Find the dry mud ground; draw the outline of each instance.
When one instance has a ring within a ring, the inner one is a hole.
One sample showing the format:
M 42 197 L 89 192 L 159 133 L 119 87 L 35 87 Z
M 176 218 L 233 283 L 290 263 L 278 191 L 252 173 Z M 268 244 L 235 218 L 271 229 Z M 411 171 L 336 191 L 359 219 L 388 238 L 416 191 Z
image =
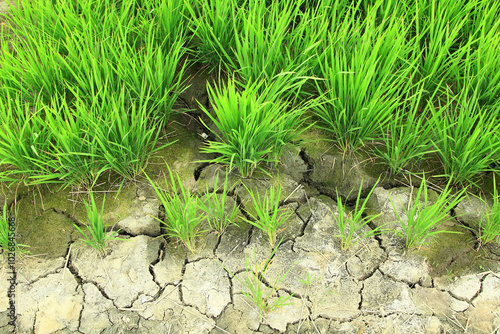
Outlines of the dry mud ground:
M 288 197 L 284 205 L 294 212 L 280 235 L 283 239 L 261 283 L 263 290 L 275 285 L 279 297 L 291 296 L 290 304 L 270 312 L 259 314 L 252 301 L 241 293 L 247 289 L 240 282 L 273 252 L 264 234 L 248 225 L 233 226 L 220 236 L 212 233 L 200 240 L 194 253 L 161 237 L 160 223 L 150 216 L 158 215 L 159 203 L 152 189 L 143 182 L 127 185 L 116 200 L 107 202 L 106 218 L 122 229 L 125 240 L 111 242 L 106 255 L 102 257 L 93 249 L 77 241 L 72 223 L 84 221 L 81 204 L 75 206 L 70 190 L 57 192 L 52 188 L 25 190 L 18 191 L 19 242 L 30 244 L 33 255 L 16 259 L 15 309 L 17 333 L 359 333 L 497 333 L 500 326 L 500 251 L 496 245 L 479 251 L 474 245 L 472 234 L 452 216 L 443 228 L 462 233 L 441 235 L 428 246 L 408 253 L 403 250 L 400 238 L 392 234 L 364 239 L 346 251 L 342 250 L 335 221 L 338 211 L 332 198 L 336 188 L 346 197 L 350 189 L 357 189 L 362 178 L 367 189 L 383 171 L 371 163 L 361 164 L 362 158 L 347 158 L 319 144 L 287 151 L 279 168 L 279 178 L 245 180 L 246 184 L 264 192 L 272 183 L 279 181 Z M 182 132 L 189 122 L 181 118 L 178 133 L 180 141 L 163 156 L 181 174 L 186 185 L 195 191 L 214 184 L 214 176 L 220 169 L 213 165 L 200 171 L 192 161 L 202 159 L 199 153 L 201 139 L 196 131 Z M 369 207 L 384 214 L 374 224 L 393 221 L 395 217 L 389 198 L 401 198 L 397 207 L 401 215 L 410 195 L 410 189 L 388 179 L 376 188 Z M 14 327 L 10 325 L 8 292 L 11 288 L 12 271 L 3 255 L 0 270 L 0 333 L 10 333 Z M 184 101 L 193 108 L 195 98 L 207 104 L 203 79 L 184 94 Z M 477 203 L 464 203 L 455 211 L 470 214 L 465 219 L 470 226 L 477 220 L 480 210 Z M 231 192 L 231 199 L 248 204 L 248 195 L 240 183 Z M 15 190 L 6 189 L 2 201 L 12 199 Z M 279 284 L 274 283 L 289 272 Z M 0 10 L 6 7 L 0 0 Z
M 150 186 L 141 182 L 125 186 L 115 202 L 108 195 L 105 218 L 122 229 L 125 240 L 111 241 L 106 255 L 102 257 L 92 248 L 77 241 L 72 224 L 84 220 L 84 215 L 73 207 L 72 196 L 68 190 L 51 193 L 52 189 L 43 187 L 37 197 L 27 191 L 18 193 L 19 242 L 31 245 L 32 256 L 16 258 L 17 284 L 15 288 L 16 328 L 19 333 L 343 333 L 496 333 L 500 325 L 500 271 L 498 246 L 476 250 L 471 236 L 452 216 L 443 227 L 463 233 L 440 235 L 427 247 L 409 252 L 403 250 L 400 238 L 392 234 L 362 240 L 347 250 L 342 250 L 335 219 L 338 215 L 337 205 L 329 196 L 319 193 L 318 188 L 326 187 L 327 181 L 320 183 L 308 170 L 326 167 L 317 161 L 307 166 L 302 157 L 286 151 L 278 178 L 246 179 L 244 183 L 263 192 L 278 181 L 288 198 L 283 205 L 294 212 L 279 235 L 283 240 L 260 284 L 266 292 L 273 285 L 281 297 L 292 295 L 289 305 L 260 315 L 253 302 L 241 293 L 248 290 L 241 284 L 272 251 L 266 235 L 239 220 L 239 227 L 231 226 L 222 236 L 211 233 L 199 239 L 194 253 L 161 237 L 160 223 L 152 217 L 158 215 L 159 202 Z M 402 214 L 411 192 L 408 187 L 376 187 L 370 203 L 371 210 L 384 213 L 376 224 L 395 220 L 389 197 L 402 199 L 396 209 Z M 9 297 L 11 271 L 4 256 L 0 274 L 0 333 L 9 333 Z M 194 190 L 213 186 L 216 172 L 223 173 L 217 165 L 204 168 L 196 182 L 193 177 L 195 166 L 180 158 L 170 162 L 191 172 L 191 183 L 187 176 L 185 182 Z M 241 184 L 235 186 L 230 197 L 250 209 L 247 192 Z M 197 144 L 179 148 L 178 156 L 197 157 Z M 360 173 L 368 180 L 371 164 L 361 168 L 359 164 L 349 173 Z M 467 203 L 456 209 L 475 215 L 475 206 Z M 344 179 L 352 183 L 357 177 L 348 174 Z M 322 170 L 333 176 L 333 170 Z

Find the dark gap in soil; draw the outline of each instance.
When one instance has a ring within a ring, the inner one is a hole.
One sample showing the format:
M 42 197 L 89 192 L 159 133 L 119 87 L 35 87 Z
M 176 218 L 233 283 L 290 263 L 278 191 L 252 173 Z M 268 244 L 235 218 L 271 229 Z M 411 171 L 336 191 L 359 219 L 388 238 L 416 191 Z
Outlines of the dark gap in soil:
M 313 214 L 311 214 L 311 215 L 308 219 L 304 221 L 304 219 L 297 213 L 296 213 L 297 215 L 303 222 L 302 226 L 298 234 L 295 238 L 304 236 L 305 232 L 305 230 L 313 216 Z
M 156 301 L 161 297 L 165 290 L 169 285 L 170 284 L 167 284 L 163 287 L 162 288 L 161 285 L 159 290 L 155 295 L 154 297 L 153 295 L 153 300 L 150 302 Z
M 246 219 L 250 220 L 250 216 L 246 210 L 245 209 L 241 199 L 237 194 L 234 194 L 235 200 L 237 205 L 240 210 L 240 212 L 244 215 Z M 249 230 L 245 246 L 249 245 L 250 244 L 253 233 L 254 227 L 252 224 Z
M 476 252 L 477 251 L 481 248 L 481 243 L 480 243 L 478 238 L 478 234 L 469 224 L 464 221 L 460 219 L 460 217 L 456 215 L 455 209 L 451 209 L 450 214 L 453 219 L 458 223 L 456 224 L 463 226 L 472 236 L 474 240 L 473 248 Z
M 308 181 L 309 179 L 310 181 L 313 170 L 314 167 L 312 162 L 311 159 L 307 153 L 306 154 L 305 148 L 301 148 L 299 154 L 299 156 L 304 162 L 307 166 L 307 170 L 303 173 L 303 178 L 304 182 L 309 183 Z
M 230 287 L 230 305 L 231 303 L 234 307 L 234 287 L 231 275 L 226 269 L 227 268 L 222 267 L 223 269 L 226 273 L 227 274 Z M 221 315 L 223 314 L 222 312 Z
M 265 324 L 261 323 L 260 322 L 258 330 L 260 334 L 261 333 L 274 333 L 275 331 L 269 326 Z
M 118 232 L 117 235 L 123 236 L 127 236 L 131 238 L 135 237 L 138 235 L 134 235 L 128 232 L 123 229 L 119 229 L 115 226 L 117 225 L 114 225 L 110 227 L 105 227 L 105 232 L 109 232 L 111 231 Z
M 363 296 L 364 284 L 363 282 L 360 282 L 361 286 L 361 288 L 359 292 L 360 296 L 360 301 L 358 305 L 358 310 L 361 311 L 362 311 Z
M 186 270 L 186 266 L 189 262 L 187 254 L 186 257 L 185 257 L 183 266 L 181 270 L 181 275 L 184 276 Z
M 388 258 L 388 252 L 386 248 L 383 244 L 383 242 L 381 236 L 382 235 L 375 235 L 374 238 L 377 242 L 379 247 L 384 251 L 385 257 L 384 261 L 382 261 L 382 263 L 386 261 Z M 370 228 L 372 228 L 371 225 Z
M 159 285 L 156 280 L 156 276 L 153 269 L 154 265 L 155 265 L 160 262 L 161 256 L 162 258 L 164 253 L 163 250 L 164 246 L 164 242 L 163 240 L 160 244 L 158 251 L 157 258 L 150 263 L 148 267 L 150 273 L 152 277 L 154 282 Z M 161 291 L 161 287 L 160 285 L 160 289 Z
M 213 253 L 214 257 L 218 259 L 217 254 L 216 256 L 216 252 L 221 242 L 221 236 L 223 235 L 219 234 L 217 235 L 218 239 L 217 237 L 217 242 L 214 247 L 213 249 Z
M 86 227 L 80 223 L 76 217 L 70 214 L 64 210 L 59 210 L 55 208 L 51 207 L 52 208 L 48 208 L 41 212 L 44 213 L 51 210 L 54 212 L 65 216 L 71 220 L 77 225 L 80 227 Z
M 483 275 L 480 280 L 480 285 L 479 289 L 474 296 L 470 299 L 469 303 L 472 304 L 474 300 L 475 299 L 476 299 L 483 290 L 483 283 L 486 278 L 486 277 L 490 275 L 490 273 Z
M 249 230 L 248 233 L 247 239 L 246 242 L 245 247 L 249 245 L 250 244 L 254 229 L 254 226 L 252 225 Z
M 178 287 L 178 291 L 179 299 L 183 305 L 187 305 L 184 300 L 182 290 L 182 283 L 180 284 L 178 284 L 177 289 Z
M 202 172 L 206 167 L 210 166 L 210 163 L 206 162 L 204 163 L 203 163 L 194 170 L 194 177 L 195 181 L 199 181 L 198 180 Z
M 317 197 L 322 196 L 323 196 L 327 197 L 333 201 L 337 204 L 337 199 L 332 197 L 332 195 L 331 194 L 326 192 L 319 186 L 317 186 L 312 183 L 310 185 L 316 188 L 318 192 L 318 193 Z M 346 201 L 342 201 L 343 204 Z
M 181 270 L 181 274 L 182 278 L 178 281 L 180 281 L 178 285 L 177 284 L 178 289 L 179 299 L 182 303 L 182 304 L 186 305 L 186 304 L 183 298 L 182 287 L 182 283 L 183 277 L 185 273 L 187 264 L 189 263 L 188 260 L 188 256 L 186 255 L 183 266 Z
M 72 262 L 71 255 L 68 259 L 67 265 L 65 265 L 65 266 L 75 278 L 75 281 L 76 279 L 78 285 L 83 285 L 84 282 L 85 284 L 85 280 L 79 275 L 77 270 L 74 267 Z M 101 290 L 97 283 L 89 281 L 93 284 L 104 294 L 104 291 L 101 291 Z M 106 295 L 104 296 L 108 299 L 111 299 Z M 64 271 L 64 266 L 63 269 Z

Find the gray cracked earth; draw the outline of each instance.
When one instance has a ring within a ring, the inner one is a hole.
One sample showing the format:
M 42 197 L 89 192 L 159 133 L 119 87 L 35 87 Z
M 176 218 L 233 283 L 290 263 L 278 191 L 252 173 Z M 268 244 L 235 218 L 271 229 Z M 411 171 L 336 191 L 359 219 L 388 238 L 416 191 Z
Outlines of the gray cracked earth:
M 450 250 L 472 238 L 471 234 L 461 239 L 436 238 L 433 243 L 444 246 L 427 251 L 403 252 L 400 239 L 394 235 L 363 239 L 346 251 L 342 250 L 335 221 L 338 210 L 334 200 L 337 191 L 352 201 L 349 191 L 358 189 L 360 180 L 365 179 L 364 189 L 370 188 L 381 173 L 340 154 L 327 154 L 327 147 L 309 147 L 300 151 L 285 151 L 279 177 L 269 180 L 246 180 L 245 184 L 263 191 L 276 181 L 283 186 L 286 199 L 284 205 L 294 212 L 278 237 L 284 237 L 261 283 L 263 289 L 268 289 L 278 279 L 289 273 L 276 287 L 278 296 L 289 297 L 290 304 L 271 312 L 261 314 L 243 293 L 246 289 L 241 283 L 249 272 L 273 252 L 264 234 L 248 225 L 232 226 L 222 235 L 209 234 L 200 240 L 194 253 L 158 237 L 161 233 L 160 224 L 150 215 L 157 215 L 159 203 L 151 189 L 136 185 L 125 217 L 111 215 L 128 240 L 110 242 L 107 254 L 101 258 L 95 250 L 68 237 L 57 254 L 17 258 L 16 310 L 18 315 L 16 327 L 18 333 L 102 333 L 448 333 L 498 333 L 500 326 L 500 250 L 494 245 L 487 261 L 472 268 L 463 268 L 457 275 L 452 270 L 462 257 L 474 255 L 471 250 L 458 255 Z M 398 198 L 394 206 L 404 218 L 403 207 L 409 202 L 410 188 L 387 186 L 376 188 L 369 208 L 383 214 L 374 225 L 393 221 L 395 217 L 390 199 Z M 199 139 L 191 148 L 176 155 L 170 165 L 183 174 L 185 183 L 199 189 L 213 184 L 216 168 L 205 168 L 196 186 L 192 179 L 194 168 L 189 161 L 199 160 Z M 8 310 L 9 269 L 4 256 L 0 258 L 0 333 L 10 333 Z M 482 205 L 472 200 L 459 205 L 455 211 L 468 226 L 476 226 Z M 58 216 L 74 219 L 63 208 L 53 207 L 46 210 L 49 223 Z M 232 199 L 248 204 L 248 195 L 240 185 L 233 192 Z M 445 227 L 454 230 L 458 221 L 451 216 Z M 191 100 L 206 100 L 206 91 L 200 88 L 200 94 Z M 0 0 L 0 11 L 5 11 L 5 2 Z
M 327 181 L 304 177 L 309 168 L 305 160 L 317 171 L 323 168 L 316 155 L 305 157 L 286 151 L 278 178 L 245 180 L 245 184 L 264 192 L 272 183 L 279 182 L 287 199 L 283 205 L 294 212 L 278 236 L 283 238 L 261 283 L 264 290 L 272 286 L 277 288 L 277 296 L 291 296 L 288 305 L 260 315 L 253 302 L 242 293 L 247 290 L 242 284 L 247 274 L 273 252 L 265 234 L 249 225 L 231 226 L 222 236 L 211 233 L 199 240 L 195 252 L 191 253 L 181 246 L 158 237 L 161 232 L 159 223 L 152 216 L 158 213 L 159 202 L 150 188 L 138 185 L 126 216 L 119 219 L 117 226 L 127 233 L 127 240 L 111 241 L 106 256 L 100 257 L 95 250 L 81 243 L 69 242 L 66 253 L 61 256 L 26 257 L 16 263 L 18 276 L 16 291 L 17 333 L 343 333 L 496 333 L 500 325 L 500 269 L 497 261 L 491 261 L 484 271 L 467 270 L 452 278 L 448 275 L 435 276 L 428 259 L 419 252 L 404 252 L 399 237 L 389 234 L 361 240 L 347 250 L 342 250 L 335 219 L 338 214 L 337 204 L 328 196 L 318 194 L 310 184 L 327 189 L 334 186 Z M 410 189 L 405 187 L 386 188 L 376 187 L 370 203 L 371 209 L 383 214 L 376 224 L 392 221 L 394 214 L 389 198 L 400 198 L 396 208 L 402 214 L 410 196 Z M 0 331 L 7 333 L 11 328 L 8 324 L 8 269 L 4 259 L 0 274 Z M 216 165 L 203 170 L 195 188 L 213 187 L 216 173 L 222 171 Z M 249 211 L 248 194 L 240 183 L 230 195 Z M 455 210 L 468 213 L 469 222 L 473 222 L 480 211 L 469 201 Z M 352 177 L 344 177 L 343 181 L 335 180 L 337 189 L 360 186 Z M 369 179 L 369 166 L 357 165 L 348 170 Z M 282 281 L 274 285 L 275 280 L 283 277 Z M 451 216 L 449 226 L 455 225 Z M 333 174 L 332 170 L 321 172 Z

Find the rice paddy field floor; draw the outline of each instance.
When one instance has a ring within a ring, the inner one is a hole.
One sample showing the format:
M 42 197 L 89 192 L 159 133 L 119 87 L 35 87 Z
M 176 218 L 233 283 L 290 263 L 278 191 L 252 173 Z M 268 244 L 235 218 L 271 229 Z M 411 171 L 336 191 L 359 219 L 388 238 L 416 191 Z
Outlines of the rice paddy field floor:
M 287 198 L 283 205 L 294 211 L 277 237 L 283 238 L 262 278 L 262 288 L 275 287 L 279 296 L 291 296 L 289 304 L 272 311 L 259 313 L 253 302 L 243 294 L 246 274 L 271 255 L 273 250 L 264 233 L 244 222 L 231 226 L 221 235 L 212 233 L 198 239 L 193 252 L 178 244 L 159 237 L 162 231 L 158 219 L 159 201 L 147 181 L 126 184 L 116 197 L 108 192 L 104 220 L 114 222 L 126 240 L 111 241 L 105 255 L 78 241 L 73 224 L 85 216 L 75 192 L 52 187 L 17 189 L 19 231 L 18 243 L 29 244 L 33 255 L 16 258 L 17 280 L 15 306 L 18 315 L 16 325 L 18 333 L 493 333 L 500 327 L 500 252 L 497 245 L 476 249 L 471 233 L 450 216 L 444 227 L 462 234 L 439 234 L 429 245 L 405 252 L 401 238 L 389 234 L 363 239 L 346 250 L 342 249 L 335 220 L 339 208 L 327 193 L 332 181 L 347 188 L 365 179 L 367 188 L 373 186 L 379 168 L 369 162 L 360 164 L 357 158 L 342 160 L 342 152 L 325 152 L 315 144 L 297 151 L 287 150 L 274 178 L 256 176 L 241 181 L 263 192 L 276 182 L 280 183 Z M 179 142 L 161 152 L 181 174 L 183 183 L 193 191 L 214 186 L 215 176 L 224 171 L 217 165 L 200 168 L 195 162 L 203 139 L 182 123 L 178 127 Z M 395 180 L 384 180 L 384 186 L 376 187 L 369 203 L 370 209 L 383 213 L 374 224 L 394 221 L 394 214 L 389 198 L 400 197 L 402 206 L 407 204 L 411 189 L 404 186 L 389 186 Z M 6 334 L 10 330 L 8 311 L 9 267 L 5 260 L 0 270 L 0 331 Z M 229 194 L 236 202 L 248 203 L 248 194 L 242 184 L 237 184 Z M 479 211 L 478 204 L 470 201 L 456 209 L 468 213 L 472 221 Z M 344 166 L 344 172 L 335 165 L 331 161 Z M 276 278 L 283 278 L 276 287 Z
M 206 84 L 212 77 L 195 64 L 184 72 L 190 86 L 181 93 L 173 108 L 189 108 L 191 113 L 176 114 L 168 120 L 168 138 L 178 141 L 157 151 L 148 160 L 147 167 L 132 180 L 113 179 L 112 174 L 101 176 L 93 189 L 97 207 L 103 206 L 105 227 L 118 233 L 119 240 L 110 240 L 102 254 L 83 241 L 75 226 L 84 226 L 88 218 L 84 201 L 89 195 L 85 189 L 53 183 L 26 186 L 21 182 L 8 186 L 0 183 L 0 206 L 11 202 L 17 224 L 16 243 L 29 246 L 30 254 L 16 254 L 15 259 L 0 255 L 0 333 L 70 334 L 167 333 L 408 333 L 478 333 L 498 334 L 500 330 L 500 247 L 498 241 L 482 245 L 476 232 L 487 203 L 471 196 L 445 213 L 446 220 L 433 229 L 450 232 L 436 234 L 420 246 L 407 249 L 401 232 L 417 188 L 421 182 L 417 175 L 393 177 L 386 166 L 362 150 L 342 151 L 321 138 L 325 135 L 313 126 L 303 133 L 298 144 L 285 146 L 278 163 L 264 165 L 268 173 L 258 170 L 246 178 L 222 165 L 208 162 L 215 154 L 200 153 L 207 143 L 207 128 L 198 121 L 203 112 L 200 107 L 211 108 Z M 146 174 L 157 184 L 166 187 L 167 165 L 177 175 L 184 188 L 201 197 L 205 190 L 220 189 L 226 179 L 229 185 L 225 207 L 228 213 L 236 203 L 241 214 L 221 234 L 208 229 L 195 239 L 191 250 L 174 238 L 165 237 L 165 208 Z M 252 196 L 265 193 L 280 186 L 279 207 L 290 215 L 278 229 L 277 245 L 271 245 L 267 234 L 247 221 L 257 213 Z M 353 243 L 346 246 L 338 236 L 351 232 L 341 230 L 338 223 L 347 211 L 357 207 L 364 202 L 363 218 L 376 216 L 353 233 Z M 439 189 L 429 180 L 429 203 L 437 201 Z M 494 184 L 493 172 L 482 173 L 484 184 Z M 430 157 L 421 164 L 437 165 L 429 170 L 439 170 L 439 162 Z M 388 233 L 371 235 L 378 228 L 388 229 Z M 13 327 L 11 313 L 13 308 L 17 317 Z M 0 0 L 0 11 L 6 10 L 5 2 Z

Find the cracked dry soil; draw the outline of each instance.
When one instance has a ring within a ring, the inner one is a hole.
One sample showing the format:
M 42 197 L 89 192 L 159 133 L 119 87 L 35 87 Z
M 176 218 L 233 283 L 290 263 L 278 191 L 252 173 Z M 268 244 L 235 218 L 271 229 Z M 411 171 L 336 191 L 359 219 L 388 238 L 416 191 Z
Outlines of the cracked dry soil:
M 461 226 L 477 224 L 481 209 L 478 203 L 462 203 L 454 211 L 468 214 L 459 220 L 451 216 L 442 228 L 462 233 L 440 235 L 424 248 L 405 253 L 398 236 L 389 234 L 362 240 L 346 251 L 342 250 L 335 219 L 338 209 L 334 199 L 337 191 L 350 202 L 349 191 L 358 189 L 362 178 L 364 189 L 370 189 L 384 171 L 363 157 L 346 156 L 318 142 L 285 151 L 278 173 L 271 179 L 264 178 L 246 179 L 243 183 L 263 193 L 272 184 L 281 184 L 285 198 L 282 204 L 294 212 L 279 235 L 283 240 L 262 280 L 262 288 L 268 288 L 288 271 L 288 275 L 277 287 L 279 296 L 291 296 L 290 304 L 261 316 L 252 303 L 242 292 L 249 261 L 260 263 L 272 253 L 266 236 L 260 231 L 240 221 L 221 235 L 211 233 L 199 240 L 194 254 L 161 237 L 161 225 L 150 215 L 158 215 L 159 203 L 152 189 L 143 182 L 126 185 L 114 201 L 106 199 L 106 221 L 116 225 L 127 240 L 110 242 L 107 254 L 101 258 L 94 249 L 77 241 L 72 223 L 81 223 L 86 218 L 81 203 L 76 203 L 70 191 L 53 192 L 55 188 L 21 189 L 19 193 L 11 189 L 4 190 L 2 201 L 18 199 L 19 242 L 29 244 L 34 255 L 16 259 L 17 283 L 15 287 L 16 333 L 102 333 L 460 333 L 498 333 L 500 326 L 500 251 L 497 245 L 478 250 L 471 232 Z M 195 192 L 213 186 L 216 172 L 224 173 L 220 167 L 195 165 L 192 161 L 207 159 L 199 153 L 201 129 L 181 117 L 177 133 L 179 142 L 162 151 L 162 157 L 153 168 L 156 173 L 162 171 L 161 162 L 166 161 L 179 172 L 185 185 Z M 410 195 L 409 187 L 400 187 L 397 180 L 383 180 L 375 190 L 370 203 L 370 211 L 384 214 L 374 221 L 375 225 L 394 221 L 395 215 L 389 198 L 401 198 L 396 208 L 401 216 Z M 9 324 L 9 267 L 5 257 L 0 258 L 0 333 L 10 333 L 14 329 Z M 182 98 L 186 107 L 197 109 L 197 100 L 208 106 L 205 75 L 194 68 L 196 75 Z M 232 189 L 230 198 L 249 211 L 248 192 L 240 183 Z
M 426 248 L 409 252 L 403 250 L 399 237 L 389 234 L 361 240 L 346 251 L 342 249 L 335 220 L 338 210 L 335 201 L 321 190 L 337 185 L 338 189 L 356 187 L 356 180 L 351 174 L 336 180 L 314 179 L 310 170 L 337 167 L 322 163 L 310 148 L 302 148 L 301 155 L 291 149 L 285 153 L 278 177 L 247 179 L 242 181 L 262 193 L 273 183 L 280 182 L 286 200 L 282 204 L 294 212 L 279 235 L 283 240 L 262 280 L 263 288 L 269 287 L 290 269 L 289 273 L 277 287 L 279 296 L 292 296 L 289 305 L 260 316 L 251 301 L 241 293 L 247 288 L 242 286 L 250 260 L 251 267 L 269 257 L 272 251 L 266 235 L 241 221 L 221 235 L 211 233 L 199 240 L 194 253 L 161 237 L 160 224 L 150 215 L 158 215 L 159 205 L 152 188 L 141 182 L 125 186 L 119 197 L 120 205 L 108 204 L 106 219 L 116 222 L 126 240 L 110 242 L 107 254 L 101 258 L 94 249 L 79 242 L 71 229 L 72 223 L 83 217 L 70 201 L 50 202 L 57 196 L 42 187 L 39 196 L 45 198 L 44 208 L 28 193 L 18 196 L 21 243 L 23 236 L 23 209 L 33 215 L 34 203 L 47 225 L 62 219 L 57 231 L 49 230 L 42 238 L 60 246 L 50 254 L 17 258 L 16 312 L 17 333 L 338 333 L 495 333 L 500 325 L 500 270 L 497 245 L 486 254 L 473 249 L 472 235 L 463 228 L 461 235 L 451 234 L 439 236 Z M 376 187 L 370 206 L 372 210 L 384 213 L 376 224 L 393 220 L 394 212 L 388 209 L 389 196 L 409 199 L 409 187 Z M 224 173 L 220 166 L 208 166 L 199 172 L 197 181 L 193 181 L 196 167 L 193 163 L 189 172 L 182 175 L 193 191 L 213 187 L 216 173 Z M 13 328 L 8 325 L 8 267 L 4 259 L 0 274 L 0 332 L 7 333 Z M 178 158 L 170 164 L 184 170 L 187 162 L 180 159 L 197 155 L 197 145 L 179 145 Z M 249 210 L 248 194 L 242 184 L 236 184 L 230 193 L 233 199 Z M 373 172 L 373 164 L 354 164 L 348 171 L 369 180 Z M 445 228 L 460 228 L 458 221 L 451 217 Z M 466 267 L 458 259 L 473 258 Z M 438 251 L 441 263 L 430 256 Z M 443 244 L 456 246 L 442 250 L 438 246 Z M 473 212 L 474 207 L 463 207 L 464 211 Z M 185 138 L 196 138 L 192 132 Z M 334 174 L 333 169 L 321 172 Z M 327 160 L 337 158 L 325 155 Z

